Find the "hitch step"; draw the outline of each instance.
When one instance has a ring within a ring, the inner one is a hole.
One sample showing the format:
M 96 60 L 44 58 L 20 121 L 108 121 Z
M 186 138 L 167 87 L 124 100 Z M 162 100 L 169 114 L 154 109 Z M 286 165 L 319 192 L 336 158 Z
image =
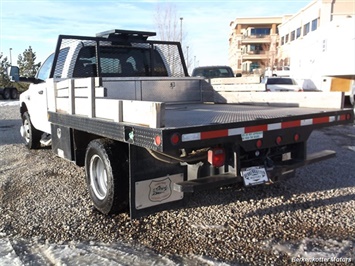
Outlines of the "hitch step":
M 336 156 L 336 152 L 331 150 L 324 150 L 322 151 L 317 152 L 310 154 L 308 154 L 306 159 L 304 160 L 299 161 L 295 160 L 292 160 L 288 163 L 281 165 L 277 165 L 274 169 L 270 171 L 273 175 L 282 172 L 291 171 L 289 170 L 294 170 L 300 167 L 315 163 L 332 158 Z
M 233 174 L 228 173 L 226 174 L 212 176 L 191 180 L 180 182 L 174 184 L 174 190 L 180 192 L 194 192 L 223 186 L 237 183 L 242 181 L 242 177 L 240 176 L 236 176 Z

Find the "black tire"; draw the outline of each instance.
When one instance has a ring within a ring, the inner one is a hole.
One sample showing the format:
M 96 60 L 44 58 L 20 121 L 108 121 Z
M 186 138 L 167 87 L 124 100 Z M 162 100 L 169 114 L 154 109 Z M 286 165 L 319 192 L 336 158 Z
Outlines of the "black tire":
M 18 97 L 18 92 L 16 88 L 12 88 L 11 90 L 11 94 L 10 92 L 11 95 L 10 95 L 11 99 L 17 99 Z
M 23 128 L 21 129 L 23 137 L 25 141 L 26 146 L 30 149 L 36 149 L 40 148 L 40 141 L 42 133 L 42 132 L 38 130 L 32 125 L 29 113 L 27 112 L 25 112 L 22 116 Z
M 97 139 L 90 142 L 86 151 L 85 162 L 86 180 L 90 196 L 96 209 L 105 214 L 112 214 L 124 211 L 128 205 L 128 164 L 127 149 L 125 145 L 120 145 L 112 140 L 104 139 Z
M 10 99 L 11 94 L 10 91 L 12 89 L 8 88 L 4 88 L 3 93 L 3 98 L 6 100 Z

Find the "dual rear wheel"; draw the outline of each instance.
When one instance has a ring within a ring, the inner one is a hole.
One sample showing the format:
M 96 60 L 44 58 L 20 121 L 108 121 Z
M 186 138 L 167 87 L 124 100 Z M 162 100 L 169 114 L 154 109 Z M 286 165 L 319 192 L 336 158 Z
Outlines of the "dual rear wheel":
M 127 146 L 118 143 L 112 140 L 106 139 L 95 139 L 90 142 L 87 148 L 85 159 L 86 182 L 90 196 L 96 209 L 105 214 L 117 213 L 126 209 L 128 205 L 128 190 L 129 186 L 128 181 L 128 150 Z M 25 141 L 26 146 L 30 149 L 35 149 L 40 148 L 40 141 L 42 133 L 33 126 L 30 116 L 28 112 L 23 112 L 22 119 L 23 124 L 21 128 L 21 134 Z
M 85 162 L 86 180 L 90 196 L 96 209 L 105 214 L 117 213 L 125 210 L 128 205 L 128 190 L 129 186 L 128 181 L 128 159 L 126 146 L 107 139 L 97 139 L 90 142 L 86 151 Z

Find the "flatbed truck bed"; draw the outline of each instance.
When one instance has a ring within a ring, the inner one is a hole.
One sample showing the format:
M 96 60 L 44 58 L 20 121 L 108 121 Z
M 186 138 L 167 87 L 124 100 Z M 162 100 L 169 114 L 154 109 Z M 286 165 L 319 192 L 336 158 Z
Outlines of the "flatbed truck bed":
M 178 105 L 167 106 L 165 110 L 165 128 L 178 128 L 200 126 L 235 123 L 243 124 L 247 122 L 267 123 L 268 120 L 276 119 L 283 120 L 297 119 L 305 118 L 310 115 L 316 115 L 321 117 L 326 114 L 335 115 L 338 113 L 339 109 L 333 108 L 333 109 L 298 107 L 289 107 L 254 105 L 228 104 L 182 104 Z

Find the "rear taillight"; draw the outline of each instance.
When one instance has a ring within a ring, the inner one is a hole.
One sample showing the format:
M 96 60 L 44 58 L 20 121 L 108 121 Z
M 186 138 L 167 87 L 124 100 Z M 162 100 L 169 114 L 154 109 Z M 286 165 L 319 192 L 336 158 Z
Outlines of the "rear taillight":
M 220 167 L 224 165 L 225 163 L 225 152 L 223 148 L 214 148 L 208 151 L 208 161 L 212 166 L 216 167 Z
M 177 145 L 180 141 L 180 134 L 176 133 L 172 134 L 174 135 L 171 135 L 170 140 L 173 145 Z

